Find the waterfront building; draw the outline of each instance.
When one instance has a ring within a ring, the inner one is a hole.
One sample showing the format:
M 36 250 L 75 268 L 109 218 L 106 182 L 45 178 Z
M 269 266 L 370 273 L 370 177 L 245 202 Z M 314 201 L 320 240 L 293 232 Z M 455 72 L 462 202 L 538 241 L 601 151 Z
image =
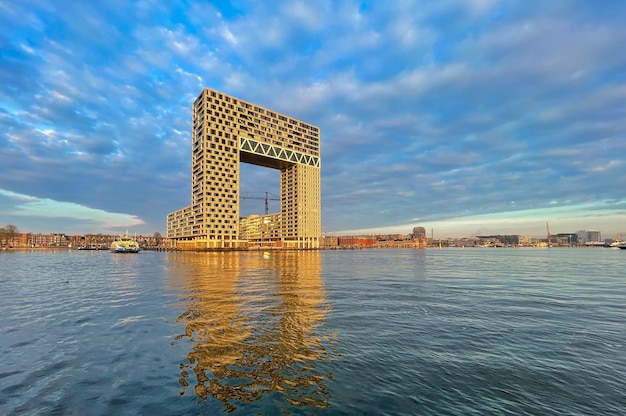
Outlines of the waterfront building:
M 360 235 L 362 236 L 338 236 L 338 243 L 339 247 L 344 248 L 369 248 L 376 247 L 378 241 L 376 237 L 371 235 L 367 236 Z
M 424 227 L 414 227 L 413 230 L 412 236 L 416 239 L 425 239 L 426 237 L 426 231 Z
M 520 235 L 489 235 L 487 236 L 477 236 L 483 244 L 487 244 L 492 243 L 513 246 L 520 245 Z
M 601 235 L 600 231 L 596 230 L 580 230 L 576 232 L 577 236 L 578 243 L 598 242 L 602 241 L 601 240 Z
M 67 247 L 68 243 L 68 240 L 65 234 L 57 233 L 42 234 L 40 233 L 34 234 L 29 232 L 27 235 L 27 243 L 26 243 L 28 247 Z
M 239 225 L 240 239 L 248 242 L 248 247 L 276 247 L 281 241 L 281 217 L 280 213 L 261 215 L 251 215 L 247 217 L 240 218 Z
M 334 249 L 338 248 L 339 244 L 339 237 L 335 236 L 322 236 L 320 242 L 320 248 L 327 249 Z
M 310 124 L 211 89 L 205 88 L 192 105 L 191 188 L 191 205 L 167 214 L 167 237 L 175 240 L 178 248 L 232 248 L 247 247 L 247 242 L 240 234 L 240 162 L 280 170 L 280 232 L 278 246 L 289 248 L 319 248 L 321 233 L 321 180 L 320 129 Z
M 577 244 L 578 242 L 578 234 L 576 233 L 560 233 L 556 235 L 557 241 L 557 243 L 566 245 Z
M 601 235 L 600 231 L 596 230 L 589 230 L 587 231 L 588 235 L 587 241 L 594 242 L 600 242 L 601 240 Z

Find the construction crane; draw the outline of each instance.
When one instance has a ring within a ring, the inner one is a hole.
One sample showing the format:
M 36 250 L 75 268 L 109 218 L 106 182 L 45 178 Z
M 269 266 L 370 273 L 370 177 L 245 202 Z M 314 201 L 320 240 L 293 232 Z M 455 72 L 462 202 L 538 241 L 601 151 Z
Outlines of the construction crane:
M 552 246 L 551 237 L 551 236 L 549 228 L 548 222 L 546 222 L 547 234 L 547 246 L 550 247 Z
M 269 211 L 268 201 L 271 200 L 275 201 L 279 201 L 280 199 L 275 195 L 270 194 L 269 192 L 265 192 L 265 197 L 262 197 L 252 196 L 248 193 L 245 194 L 241 196 L 241 199 L 251 199 L 264 200 L 265 202 L 265 215 L 268 215 Z M 271 195 L 272 197 L 269 196 Z

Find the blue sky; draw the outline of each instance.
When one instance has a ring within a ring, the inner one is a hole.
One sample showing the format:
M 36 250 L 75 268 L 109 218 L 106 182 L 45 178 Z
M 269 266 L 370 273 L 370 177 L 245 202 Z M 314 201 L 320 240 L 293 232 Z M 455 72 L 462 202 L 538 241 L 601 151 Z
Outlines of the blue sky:
M 445 0 L 433 1 L 134 1 L 81 2 L 46 0 L 0 1 L 0 197 L 0 225 L 14 224 L 22 231 L 80 233 L 165 233 L 165 214 L 190 204 L 191 104 L 203 87 L 210 87 L 319 126 L 322 132 L 322 217 L 324 233 L 409 233 L 414 226 L 424 226 L 437 237 L 500 233 L 545 236 L 547 220 L 553 233 L 597 228 L 605 238 L 626 230 L 626 1 Z M 243 164 L 241 193 L 278 194 L 278 172 Z M 242 200 L 242 215 L 264 212 L 263 200 Z M 270 212 L 279 210 L 270 200 Z

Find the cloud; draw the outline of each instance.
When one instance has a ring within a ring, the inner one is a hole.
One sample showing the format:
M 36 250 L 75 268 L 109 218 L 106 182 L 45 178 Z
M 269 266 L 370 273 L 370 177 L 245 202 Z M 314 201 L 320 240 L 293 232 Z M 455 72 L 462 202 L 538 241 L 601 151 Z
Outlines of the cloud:
M 40 232 L 53 232 L 68 231 L 73 229 L 79 222 L 83 228 L 81 233 L 96 232 L 109 232 L 113 233 L 123 228 L 144 224 L 144 221 L 135 215 L 104 211 L 69 202 L 56 201 L 49 199 L 42 199 L 5 190 L 0 189 L 0 196 L 4 200 L 0 206 L 2 215 L 6 219 L 20 223 L 22 219 L 36 218 L 40 220 L 50 221 L 47 230 L 36 230 Z M 62 224 L 66 225 L 62 230 L 56 229 Z
M 62 201 L 106 213 L 135 212 L 144 223 L 133 225 L 140 232 L 164 231 L 166 213 L 187 205 L 190 197 L 191 104 L 204 85 L 318 125 L 322 132 L 323 223 L 326 231 L 410 226 L 414 217 L 429 222 L 489 215 L 537 213 L 537 224 L 544 223 L 542 208 L 576 207 L 585 221 L 599 211 L 588 207 L 603 200 L 609 206 L 621 198 L 626 152 L 623 121 L 626 110 L 625 54 L 619 52 L 626 36 L 622 20 L 626 7 L 620 3 L 469 1 L 450 0 L 435 2 L 275 1 L 180 5 L 154 2 L 80 3 L 62 6 L 34 1 L 6 3 L 0 10 L 0 159 L 0 188 L 43 201 Z M 242 189 L 279 194 L 275 173 L 243 168 Z M 72 206 L 63 206 L 81 224 L 91 221 Z M 42 202 L 21 207 L 23 213 L 33 212 Z M 619 215 L 611 228 L 623 228 Z

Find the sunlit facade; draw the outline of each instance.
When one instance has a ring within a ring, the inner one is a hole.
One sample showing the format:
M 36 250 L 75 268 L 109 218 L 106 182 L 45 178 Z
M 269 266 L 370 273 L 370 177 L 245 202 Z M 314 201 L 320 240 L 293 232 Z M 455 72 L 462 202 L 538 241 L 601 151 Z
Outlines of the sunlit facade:
M 320 132 L 319 128 L 276 112 L 205 87 L 193 104 L 192 147 L 192 180 L 191 205 L 167 215 L 167 236 L 176 240 L 178 248 L 237 248 L 247 246 L 247 241 L 241 236 L 239 226 L 240 162 L 280 170 L 280 233 L 278 246 L 289 248 L 318 248 L 321 234 L 321 183 Z
M 275 214 L 268 214 L 261 216 L 257 215 L 253 215 L 246 217 L 240 219 L 239 228 L 240 238 L 247 241 L 249 247 L 274 247 L 281 242 L 282 231 L 281 222 L 281 213 Z

